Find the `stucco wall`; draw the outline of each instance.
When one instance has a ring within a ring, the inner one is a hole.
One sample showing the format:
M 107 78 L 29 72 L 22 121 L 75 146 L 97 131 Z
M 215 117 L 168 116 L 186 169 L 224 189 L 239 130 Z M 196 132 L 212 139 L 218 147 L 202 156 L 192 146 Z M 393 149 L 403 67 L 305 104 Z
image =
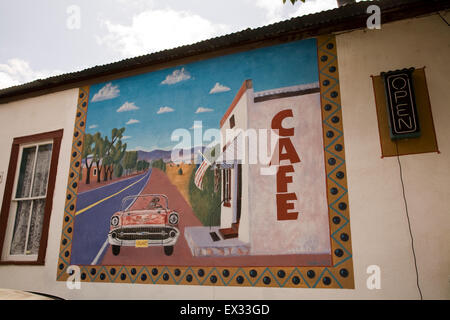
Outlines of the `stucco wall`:
M 449 278 L 450 262 L 449 206 L 450 202 L 450 156 L 450 110 L 448 106 L 450 95 L 448 88 L 450 34 L 447 25 L 436 15 L 382 26 L 382 30 L 349 32 L 337 36 L 345 143 L 346 147 L 347 171 L 356 288 L 352 290 L 261 288 L 242 287 L 173 286 L 83 283 L 80 290 L 68 290 L 64 282 L 56 282 L 56 270 L 75 111 L 77 96 L 77 89 L 6 104 L 0 106 L 0 148 L 0 170 L 6 173 L 12 138 L 25 135 L 64 128 L 64 132 L 58 169 L 45 266 L 0 266 L 0 287 L 46 292 L 66 298 L 169 299 L 195 298 L 200 299 L 327 299 L 355 298 L 364 299 L 418 298 L 410 237 L 406 217 L 397 158 L 381 158 L 374 99 L 370 75 L 397 68 L 425 66 L 437 137 L 441 153 L 401 156 L 401 161 L 407 201 L 415 243 L 420 285 L 425 298 L 450 298 Z M 381 269 L 381 290 L 369 290 L 366 286 L 366 267 L 377 264 Z M 3 195 L 4 180 L 0 185 L 0 199 Z
M 433 116 L 440 154 L 434 153 L 401 156 L 400 161 L 403 172 L 404 186 L 416 253 L 420 287 L 425 298 L 450 298 L 450 216 L 449 211 L 450 185 L 450 135 L 449 82 L 450 30 L 438 15 L 387 24 L 379 31 L 357 31 L 337 36 L 341 91 L 347 164 L 353 253 L 357 291 L 370 298 L 419 298 L 418 292 L 413 257 L 400 176 L 399 165 L 396 157 L 381 159 L 381 154 L 374 97 L 370 75 L 377 75 L 381 72 L 408 67 L 425 68 Z M 366 267 L 373 264 L 378 265 L 382 273 L 381 290 L 366 291 L 364 282 Z
M 60 296 L 66 296 L 59 290 L 62 286 L 56 283 L 55 278 L 64 207 L 66 187 L 68 177 L 74 120 L 77 102 L 78 90 L 74 89 L 0 105 L 0 126 L 1 130 L 0 141 L 0 171 L 4 171 L 4 178 L 0 186 L 0 199 L 3 199 L 5 185 L 6 173 L 8 168 L 11 146 L 13 138 L 46 132 L 60 129 L 64 129 L 59 158 L 53 202 L 53 210 L 51 216 L 45 266 L 12 266 L 4 265 L 0 266 L 0 287 L 53 293 Z

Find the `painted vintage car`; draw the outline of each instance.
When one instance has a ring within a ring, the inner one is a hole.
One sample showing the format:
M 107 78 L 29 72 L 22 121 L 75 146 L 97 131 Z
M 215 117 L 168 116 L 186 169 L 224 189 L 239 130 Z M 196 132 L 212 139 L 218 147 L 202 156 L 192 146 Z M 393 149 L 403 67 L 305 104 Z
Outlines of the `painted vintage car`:
M 178 213 L 173 210 L 169 209 L 168 200 L 167 196 L 160 194 L 144 194 L 125 197 L 122 201 L 121 210 L 113 214 L 110 220 L 110 231 L 108 235 L 108 240 L 114 255 L 119 255 L 122 246 L 132 246 L 138 248 L 145 248 L 151 246 L 162 246 L 166 255 L 171 256 L 180 234 L 178 227 L 180 217 Z

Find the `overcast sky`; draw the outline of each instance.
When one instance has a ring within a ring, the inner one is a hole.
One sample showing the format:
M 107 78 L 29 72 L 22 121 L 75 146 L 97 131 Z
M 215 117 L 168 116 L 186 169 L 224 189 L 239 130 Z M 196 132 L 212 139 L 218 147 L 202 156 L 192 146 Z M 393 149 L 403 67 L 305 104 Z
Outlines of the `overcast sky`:
M 299 2 L 293 5 L 288 1 L 284 6 L 281 0 L 87 0 L 16 0 L 0 2 L 0 89 L 63 73 L 71 72 L 128 58 L 199 41 L 249 28 L 253 28 L 295 17 L 337 7 L 336 0 L 308 0 L 304 3 Z

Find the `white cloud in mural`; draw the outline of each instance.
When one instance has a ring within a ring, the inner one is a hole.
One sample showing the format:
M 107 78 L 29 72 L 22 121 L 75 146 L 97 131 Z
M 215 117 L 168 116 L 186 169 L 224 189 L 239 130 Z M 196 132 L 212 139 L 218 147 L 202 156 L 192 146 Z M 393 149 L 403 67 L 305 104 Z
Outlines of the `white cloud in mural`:
M 166 49 L 173 48 L 183 45 L 191 44 L 199 41 L 226 34 L 232 31 L 228 26 L 222 24 L 214 23 L 207 19 L 197 14 L 183 10 L 175 10 L 168 7 L 161 9 L 155 9 L 147 7 L 139 10 L 132 18 L 129 24 L 116 23 L 107 19 L 101 19 L 101 25 L 108 33 L 103 36 L 96 36 L 97 43 L 102 46 L 106 46 L 115 51 L 118 51 L 122 57 L 132 57 Z
M 138 110 L 139 108 L 140 107 L 136 106 L 134 102 L 131 102 L 131 103 L 127 101 L 121 107 L 117 109 L 117 112 L 125 112 L 127 111 Z
M 132 138 L 132 136 L 124 136 L 123 135 L 122 140 L 126 140 Z
M 211 112 L 215 111 L 211 108 L 199 107 L 198 108 L 195 113 L 197 114 L 199 113 Z
M 131 119 L 126 123 L 126 125 L 137 124 L 135 123 L 140 123 L 140 121 L 136 119 Z
M 113 83 L 108 83 L 103 87 L 96 93 L 94 95 L 91 101 L 94 102 L 102 101 L 112 99 L 118 97 L 120 92 L 117 85 L 115 86 L 111 84 Z
M 0 63 L 0 88 L 6 88 L 14 86 L 33 81 L 37 79 L 43 79 L 59 74 L 64 73 L 59 70 L 33 70 L 28 62 L 24 60 L 18 58 L 9 59 L 6 63 Z
M 173 108 L 166 106 L 162 107 L 161 106 L 157 112 L 157 114 L 160 114 L 172 112 L 175 110 Z
M 91 125 L 87 128 L 92 129 L 98 128 L 98 125 L 96 124 L 92 124 L 94 125 Z
M 183 81 L 187 80 L 191 78 L 191 76 L 188 71 L 185 70 L 185 68 L 181 68 L 183 69 L 179 69 L 175 70 L 170 74 L 166 76 L 165 80 L 162 81 L 161 84 L 165 84 L 170 85 Z
M 213 94 L 218 93 L 230 91 L 231 89 L 228 87 L 219 83 L 220 82 L 216 82 L 216 83 L 213 88 L 209 91 L 209 94 Z

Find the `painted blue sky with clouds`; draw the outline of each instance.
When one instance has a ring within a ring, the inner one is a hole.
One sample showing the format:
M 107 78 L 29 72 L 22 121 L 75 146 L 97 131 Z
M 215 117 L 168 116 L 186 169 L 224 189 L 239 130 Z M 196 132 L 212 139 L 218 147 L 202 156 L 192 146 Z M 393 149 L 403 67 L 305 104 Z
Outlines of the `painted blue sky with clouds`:
M 194 121 L 203 121 L 203 131 L 210 128 L 219 128 L 219 123 L 245 79 L 252 79 L 255 92 L 260 91 L 302 84 L 306 84 L 318 81 L 317 57 L 316 39 L 308 39 L 219 57 L 135 76 L 98 84 L 91 85 L 87 119 L 87 133 L 101 132 L 102 136 L 110 136 L 112 128 L 126 127 L 124 134 L 129 150 L 141 150 L 150 151 L 156 149 L 169 149 L 179 143 L 170 139 L 173 131 L 179 127 L 192 131 Z

